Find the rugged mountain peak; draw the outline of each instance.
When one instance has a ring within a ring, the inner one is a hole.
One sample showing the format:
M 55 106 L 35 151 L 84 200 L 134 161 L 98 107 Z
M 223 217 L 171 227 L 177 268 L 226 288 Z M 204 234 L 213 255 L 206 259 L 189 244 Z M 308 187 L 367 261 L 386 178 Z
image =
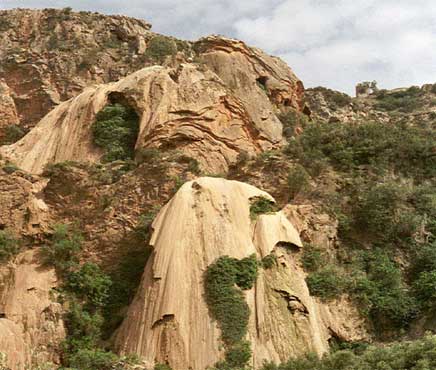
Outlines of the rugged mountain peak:
M 158 362 L 170 364 L 174 369 L 204 369 L 224 358 L 219 328 L 211 316 L 205 301 L 204 279 L 207 268 L 220 257 L 227 256 L 239 259 L 255 254 L 258 260 L 271 255 L 278 262 L 268 269 L 261 269 L 254 287 L 243 294 L 250 309 L 250 315 L 247 339 L 251 342 L 254 354 L 251 363 L 257 368 L 264 360 L 282 361 L 291 356 L 311 351 L 322 353 L 328 349 L 328 340 L 331 334 L 330 328 L 335 327 L 330 311 L 311 297 L 304 279 L 305 275 L 296 258 L 302 245 L 299 235 L 283 212 L 276 212 L 258 215 L 255 220 L 250 213 L 250 206 L 260 197 L 273 201 L 270 195 L 248 184 L 217 178 L 204 177 L 185 183 L 173 198 L 159 213 L 153 224 L 153 234 L 150 242 L 153 252 L 146 266 L 140 288 L 116 337 L 116 346 L 122 353 L 136 353 L 151 363 Z

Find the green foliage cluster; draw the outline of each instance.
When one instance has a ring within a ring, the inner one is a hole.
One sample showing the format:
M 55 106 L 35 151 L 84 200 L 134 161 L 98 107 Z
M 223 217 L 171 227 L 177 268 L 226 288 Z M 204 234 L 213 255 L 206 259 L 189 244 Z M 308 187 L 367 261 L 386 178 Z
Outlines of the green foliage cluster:
M 362 304 L 366 313 L 381 327 L 406 327 L 416 315 L 418 311 L 417 303 L 413 296 L 412 292 L 404 286 L 402 279 L 402 274 L 397 264 L 390 258 L 386 252 L 380 249 L 376 249 L 370 253 L 367 252 L 362 254 L 362 270 L 356 270 L 356 275 L 350 282 L 350 290 Z
M 0 141 L 0 145 L 7 145 L 12 144 L 16 142 L 22 138 L 26 133 L 21 127 L 15 124 L 11 124 L 11 125 L 6 126 L 4 130 L 3 136 Z
M 385 347 L 369 346 L 361 351 L 342 350 L 334 352 L 319 359 L 316 355 L 309 355 L 305 357 L 290 360 L 286 363 L 280 365 L 276 365 L 271 363 L 264 365 L 261 370 L 428 370 L 436 368 L 436 336 L 428 336 L 418 340 L 393 344 Z
M 18 252 L 19 247 L 19 243 L 18 241 L 9 231 L 5 230 L 0 230 L 0 263 L 2 262 L 6 262 Z
M 329 164 L 342 171 L 351 171 L 363 166 L 369 167 L 377 173 L 385 173 L 391 171 L 406 176 L 413 176 L 419 180 L 436 177 L 436 158 L 434 154 L 436 139 L 436 132 L 429 128 L 413 127 L 404 125 L 399 123 L 388 125 L 372 122 L 356 125 L 339 122 L 326 124 L 312 123 L 305 128 L 304 132 L 289 143 L 286 153 L 294 159 L 298 159 L 303 166 L 316 176 Z
M 124 160 L 133 159 L 134 155 L 134 150 L 137 137 L 139 130 L 139 117 L 132 108 L 116 103 L 114 104 L 109 104 L 98 113 L 92 126 L 93 138 L 95 144 L 104 149 L 105 153 L 103 157 L 103 161 L 110 162 L 117 160 Z
M 205 278 L 205 282 L 206 300 L 212 317 L 216 319 L 221 330 L 222 339 L 226 347 L 226 360 L 216 365 L 216 369 L 244 368 L 250 358 L 251 354 L 250 344 L 244 340 L 247 331 L 249 316 L 250 312 L 241 289 L 246 290 L 251 289 L 257 277 L 258 265 L 255 255 L 239 260 L 226 256 L 221 257 L 208 267 Z
M 294 198 L 301 192 L 303 192 L 308 189 L 310 185 L 309 181 L 311 177 L 304 167 L 300 164 L 296 164 L 296 165 L 292 167 L 289 171 L 287 180 L 289 191 L 290 200 Z
M 327 259 L 324 252 L 319 248 L 313 245 L 309 244 L 304 246 L 302 257 L 302 262 L 303 266 L 306 271 L 316 271 L 327 264 Z
M 306 281 L 311 295 L 317 296 L 325 299 L 329 299 L 338 297 L 344 291 L 345 287 L 345 279 L 337 269 L 332 266 L 327 266 L 319 270 L 312 272 L 307 276 Z
M 59 274 L 63 276 L 78 264 L 78 254 L 81 250 L 82 246 L 81 246 L 83 239 L 79 232 L 71 231 L 69 226 L 64 224 L 58 224 L 54 226 L 53 234 L 51 238 L 51 242 L 42 248 L 42 255 L 45 263 L 54 266 Z
M 175 55 L 177 51 L 177 46 L 176 42 L 172 39 L 168 37 L 161 35 L 157 35 L 148 41 L 147 45 L 146 54 L 149 58 L 158 63 L 162 63 L 165 61 L 166 57 L 171 55 Z
M 250 216 L 252 220 L 256 219 L 258 215 L 267 213 L 276 212 L 278 209 L 275 203 L 269 199 L 265 197 L 261 196 L 257 197 L 255 197 L 251 200 L 250 211 Z
M 7 162 L 2 168 L 4 172 L 8 174 L 12 174 L 20 169 L 19 168 L 19 167 L 13 163 L 11 162 Z
M 82 248 L 83 237 L 77 232 L 71 230 L 66 224 L 54 225 L 54 231 L 50 243 L 41 250 L 45 263 L 53 265 L 64 282 L 62 291 L 69 305 L 65 320 L 67 331 L 67 337 L 63 344 L 63 364 L 73 369 L 90 370 L 109 370 L 118 358 L 113 354 L 99 348 L 104 320 L 102 312 L 107 303 L 112 282 L 109 276 L 102 271 L 98 265 L 91 263 L 86 263 L 80 266 L 78 256 Z
M 283 128 L 283 135 L 289 139 L 295 135 L 295 128 L 300 127 L 306 127 L 309 122 L 309 118 L 304 114 L 293 110 L 287 111 L 289 112 L 279 114 L 278 117 L 282 124 Z
M 194 174 L 198 175 L 201 171 L 199 162 L 196 159 L 185 155 L 182 155 L 177 158 L 177 159 L 179 163 L 187 164 L 187 169 Z
M 419 87 L 413 86 L 403 91 L 389 92 L 385 90 L 380 90 L 376 96 L 377 102 L 375 106 L 378 109 L 388 111 L 394 111 L 396 110 L 407 113 L 422 108 L 424 102 L 420 98 L 423 93 Z
M 266 255 L 266 256 L 262 258 L 261 263 L 263 268 L 266 269 L 271 269 L 277 263 L 277 259 L 275 255 L 271 253 L 272 254 Z
M 333 109 L 342 108 L 352 103 L 352 99 L 349 95 L 337 91 L 322 87 L 318 87 L 314 89 L 317 90 L 321 91 L 323 95 L 330 104 Z

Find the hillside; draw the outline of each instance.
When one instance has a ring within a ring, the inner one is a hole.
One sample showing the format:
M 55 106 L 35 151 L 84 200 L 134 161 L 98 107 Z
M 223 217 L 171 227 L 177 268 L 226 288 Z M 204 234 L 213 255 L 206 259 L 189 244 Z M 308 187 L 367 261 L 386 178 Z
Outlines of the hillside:
M 0 10 L 0 369 L 60 369 L 97 370 L 116 369 L 195 370 L 216 369 L 309 370 L 435 369 L 436 261 L 436 84 L 392 90 L 377 90 L 354 98 L 323 87 L 307 89 L 285 62 L 241 41 L 212 35 L 191 43 L 153 33 L 147 22 L 126 17 L 64 10 Z

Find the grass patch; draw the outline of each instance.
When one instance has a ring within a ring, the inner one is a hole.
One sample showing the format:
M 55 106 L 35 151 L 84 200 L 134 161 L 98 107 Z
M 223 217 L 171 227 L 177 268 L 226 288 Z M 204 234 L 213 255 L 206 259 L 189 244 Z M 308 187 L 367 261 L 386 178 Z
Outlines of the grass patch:
M 18 253 L 19 247 L 19 242 L 9 231 L 5 230 L 0 230 L 0 263 L 3 263 L 9 261 L 12 257 Z

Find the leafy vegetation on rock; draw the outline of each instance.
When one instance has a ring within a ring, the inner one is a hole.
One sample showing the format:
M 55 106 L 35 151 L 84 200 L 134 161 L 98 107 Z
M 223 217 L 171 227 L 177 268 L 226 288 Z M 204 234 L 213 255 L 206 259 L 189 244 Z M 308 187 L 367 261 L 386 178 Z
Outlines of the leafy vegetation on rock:
M 250 358 L 251 354 L 250 344 L 244 340 L 247 331 L 250 312 L 241 289 L 246 290 L 251 289 L 257 277 L 258 263 L 254 254 L 252 256 L 239 260 L 226 256 L 220 257 L 211 265 L 207 268 L 205 279 L 206 300 L 212 317 L 216 319 L 221 330 L 222 339 L 226 347 L 226 361 L 216 364 L 216 369 L 244 368 Z
M 104 149 L 105 153 L 103 157 L 103 161 L 109 162 L 117 160 L 122 160 L 133 159 L 134 155 L 134 150 L 137 137 L 139 130 L 139 118 L 134 109 L 125 106 L 118 103 L 113 104 L 109 104 L 98 113 L 92 126 L 93 138 L 95 144 Z
M 5 262 L 7 261 L 17 253 L 19 248 L 19 244 L 18 240 L 8 231 L 6 230 L 0 230 L 0 264 L 1 262 Z
M 177 51 L 177 46 L 176 42 L 172 39 L 168 37 L 161 35 L 155 35 L 152 39 L 148 41 L 146 52 L 146 55 L 153 60 L 159 63 L 164 62 L 166 57 L 171 55 L 175 55 Z
M 286 363 L 276 365 L 271 363 L 263 365 L 262 370 L 370 370 L 424 370 L 436 368 L 436 358 L 434 355 L 436 347 L 436 336 L 428 336 L 424 338 L 414 341 L 393 344 L 385 347 L 369 346 L 361 351 L 341 350 L 332 353 L 319 358 L 315 355 L 309 355 L 305 357 L 290 360 Z
M 258 215 L 268 213 L 276 212 L 278 209 L 274 202 L 267 198 L 262 196 L 260 197 L 256 197 L 251 200 L 250 211 L 250 216 L 252 220 L 256 219 Z

